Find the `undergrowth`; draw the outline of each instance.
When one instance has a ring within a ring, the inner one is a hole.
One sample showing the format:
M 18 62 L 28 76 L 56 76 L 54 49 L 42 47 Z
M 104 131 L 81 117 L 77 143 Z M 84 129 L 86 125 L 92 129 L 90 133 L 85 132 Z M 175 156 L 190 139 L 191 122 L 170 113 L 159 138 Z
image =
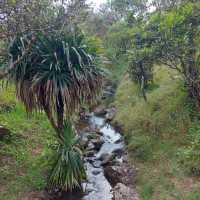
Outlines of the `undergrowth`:
M 0 200 L 22 200 L 27 194 L 32 191 L 41 190 L 46 186 L 46 182 L 47 172 L 49 170 L 48 159 L 51 155 L 51 148 L 49 148 L 54 142 L 54 132 L 51 127 L 45 115 L 41 113 L 35 114 L 31 116 L 27 116 L 24 108 L 21 104 L 16 101 L 14 94 L 14 89 L 10 85 L 9 87 L 1 91 L 0 98 L 1 103 L 0 108 L 5 107 L 10 109 L 4 109 L 0 111 L 0 125 L 5 127 L 9 129 L 11 133 L 7 139 L 0 141 Z
M 200 195 L 198 191 L 200 187 L 199 177 L 193 172 L 200 164 L 199 156 L 193 151 L 200 149 L 199 137 L 200 127 L 198 123 L 196 110 L 191 101 L 186 94 L 182 79 L 176 73 L 165 68 L 156 67 L 154 74 L 154 83 L 157 85 L 147 92 L 147 102 L 140 96 L 140 92 L 135 84 L 130 81 L 128 76 L 124 76 L 118 88 L 115 98 L 115 102 L 118 112 L 115 120 L 119 122 L 123 127 L 125 137 L 130 154 L 130 160 L 138 169 L 137 184 L 137 188 L 140 194 L 141 200 L 196 200 L 200 199 Z

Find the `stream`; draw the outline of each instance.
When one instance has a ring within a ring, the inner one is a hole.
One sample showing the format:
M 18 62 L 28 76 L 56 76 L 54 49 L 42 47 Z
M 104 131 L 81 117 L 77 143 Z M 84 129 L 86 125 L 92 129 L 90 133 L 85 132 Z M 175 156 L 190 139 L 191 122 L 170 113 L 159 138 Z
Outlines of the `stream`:
M 85 157 L 85 164 L 87 176 L 87 181 L 82 184 L 83 192 L 75 192 L 71 194 L 64 194 L 60 200 L 112 200 L 113 198 L 112 186 L 106 178 L 104 174 L 104 164 L 106 159 L 108 160 L 113 154 L 113 153 L 124 149 L 124 145 L 123 143 L 122 136 L 107 122 L 105 117 L 101 117 L 97 116 L 93 113 L 88 114 L 88 124 L 89 130 L 96 130 L 100 133 L 101 147 L 97 150 L 93 149 L 94 146 L 92 146 L 89 139 L 88 147 L 94 153 Z M 115 153 L 115 160 L 120 163 L 122 159 L 121 156 Z

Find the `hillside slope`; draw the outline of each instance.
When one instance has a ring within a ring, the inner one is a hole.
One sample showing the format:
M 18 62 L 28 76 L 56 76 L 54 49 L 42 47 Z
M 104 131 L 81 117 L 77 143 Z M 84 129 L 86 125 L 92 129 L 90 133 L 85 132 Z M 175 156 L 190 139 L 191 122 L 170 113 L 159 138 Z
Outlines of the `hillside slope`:
M 118 110 L 118 113 L 115 120 L 122 125 L 130 154 L 130 161 L 138 168 L 137 187 L 142 200 L 196 200 L 200 199 L 199 188 L 200 190 L 200 182 L 198 176 L 191 175 L 190 170 L 187 169 L 185 160 L 188 154 L 184 153 L 188 151 L 188 147 L 191 143 L 188 133 L 192 132 L 191 129 L 197 135 L 199 128 L 196 121 L 196 114 L 192 104 L 187 97 L 179 77 L 173 72 L 157 67 L 154 74 L 155 78 L 155 85 L 149 90 L 147 96 L 148 100 L 146 103 L 142 97 L 138 97 L 138 90 L 136 85 L 129 80 L 128 76 L 124 77 L 119 86 L 115 98 L 115 104 Z M 191 159 L 188 168 L 191 168 L 193 164 Z
M 0 94 L 0 125 L 10 130 L 10 135 L 6 138 L 0 141 L 0 200 L 21 200 L 25 199 L 30 192 L 35 191 L 39 191 L 43 189 L 46 185 L 46 178 L 49 167 L 48 159 L 51 154 L 48 147 L 54 143 L 54 132 L 49 123 L 45 115 L 36 113 L 31 116 L 27 116 L 24 107 L 20 103 L 16 101 L 14 90 L 10 85 L 9 87 L 4 89 Z

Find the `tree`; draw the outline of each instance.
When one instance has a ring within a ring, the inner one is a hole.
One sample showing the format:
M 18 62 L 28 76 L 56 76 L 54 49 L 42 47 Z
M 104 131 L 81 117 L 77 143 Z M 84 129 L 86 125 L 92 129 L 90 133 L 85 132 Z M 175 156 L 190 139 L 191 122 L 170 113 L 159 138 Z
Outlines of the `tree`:
M 96 65 L 97 58 L 95 50 L 90 51 L 91 47 L 88 46 L 84 36 L 78 27 L 84 21 L 87 14 L 87 5 L 84 0 L 57 1 L 51 0 L 35 0 L 31 1 L 21 0 L 17 0 L 8 1 L 6 0 L 0 3 L 0 37 L 1 41 L 0 60 L 1 67 L 0 74 L 0 79 L 7 78 L 15 83 L 16 87 L 17 98 L 22 101 L 25 106 L 28 113 L 35 111 L 44 111 L 56 132 L 58 144 L 55 154 L 53 167 L 49 179 L 48 185 L 50 188 L 55 187 L 65 190 L 70 190 L 77 186 L 80 186 L 80 182 L 86 177 L 82 156 L 77 144 L 77 137 L 74 132 L 71 120 L 72 115 L 84 104 L 92 104 L 98 95 L 101 89 L 102 79 L 102 74 L 100 70 Z
M 183 77 L 188 90 L 189 95 L 200 103 L 200 76 L 199 71 L 200 47 L 199 43 L 200 35 L 200 2 L 194 3 L 190 2 L 186 4 L 181 4 L 169 10 L 162 11 L 153 13 L 147 21 L 145 21 L 142 29 L 139 33 L 135 35 L 134 41 L 137 42 L 137 38 L 136 36 L 140 35 L 140 45 L 135 46 L 139 51 L 143 51 L 147 49 L 151 58 L 149 63 L 154 63 L 159 63 L 178 71 Z M 138 67 L 138 64 L 137 64 L 131 67 Z M 154 65 L 150 64 L 150 68 Z M 147 62 L 148 60 L 144 61 Z
M 48 32 L 48 33 L 52 32 L 61 31 L 67 27 L 75 24 L 77 25 L 83 22 L 87 16 L 87 12 L 88 6 L 85 0 L 65 0 L 61 1 L 53 0 L 33 0 L 29 1 L 25 0 L 4 0 L 0 2 L 0 56 L 0 64 L 8 62 L 8 55 L 7 48 L 10 42 L 14 38 L 18 35 L 40 31 Z M 0 78 L 4 76 L 2 72 L 0 74 Z
M 50 21 L 54 19 L 51 17 L 55 17 L 56 11 L 54 14 L 55 8 L 55 6 L 53 6 L 53 1 L 51 0 L 36 0 L 30 1 L 20 0 L 16 1 L 16 0 L 9 1 L 5 0 L 0 3 L 0 17 L 1 15 L 0 22 L 1 27 L 0 30 L 0 39 L 9 39 L 20 33 L 35 31 L 43 29 L 50 29 L 53 24 L 53 20 L 50 25 Z
M 146 11 L 147 7 L 147 1 L 145 0 L 112 0 L 110 1 L 109 1 L 111 9 L 111 10 L 115 10 L 114 11 L 118 17 L 118 19 L 126 18 L 129 12 L 133 12 L 136 16 L 139 13 Z
M 34 33 L 24 34 L 15 38 L 9 48 L 10 62 L 15 63 L 15 67 L 9 68 L 8 73 L 9 79 L 15 82 L 16 88 L 17 98 L 22 101 L 26 108 L 27 112 L 40 111 L 44 111 L 55 130 L 57 132 L 59 145 L 56 159 L 50 180 L 50 185 L 66 189 L 70 189 L 78 185 L 85 176 L 83 164 L 78 151 L 74 146 L 74 138 L 72 131 L 71 116 L 84 104 L 92 104 L 98 95 L 101 89 L 102 79 L 102 74 L 100 70 L 95 64 L 96 57 L 95 52 L 90 52 L 89 48 L 85 42 L 83 34 L 78 29 L 74 28 L 64 32 L 45 33 L 40 31 Z M 68 168 L 69 172 L 65 173 Z
M 46 32 L 50 32 L 53 30 L 59 30 L 66 25 L 70 23 L 76 23 L 84 20 L 87 12 L 88 6 L 85 0 L 64 0 L 59 2 L 55 0 L 34 0 L 30 1 L 22 0 L 3 0 L 0 4 L 0 39 L 12 38 L 21 33 L 31 32 L 41 30 L 45 30 Z

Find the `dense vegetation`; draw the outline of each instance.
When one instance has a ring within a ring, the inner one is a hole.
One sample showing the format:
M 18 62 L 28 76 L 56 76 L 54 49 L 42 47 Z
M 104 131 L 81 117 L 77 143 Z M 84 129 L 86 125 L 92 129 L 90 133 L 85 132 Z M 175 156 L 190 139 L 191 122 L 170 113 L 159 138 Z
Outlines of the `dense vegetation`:
M 199 0 L 157 0 L 153 1 L 123 0 L 113 0 L 103 3 L 98 10 L 94 10 L 83 0 L 75 0 L 58 2 L 53 0 L 37 1 L 12 0 L 0 3 L 0 68 L 0 77 L 2 81 L 3 89 L 0 96 L 0 116 L 1 124 L 12 131 L 11 137 L 0 141 L 0 171 L 2 175 L 0 179 L 0 199 L 21 200 L 28 191 L 43 190 L 47 185 L 49 189 L 56 188 L 64 190 L 70 190 L 79 185 L 86 178 L 82 155 L 73 124 L 81 107 L 87 105 L 91 106 L 99 96 L 104 76 L 113 81 L 118 87 L 112 104 L 116 106 L 118 111 L 115 121 L 122 126 L 129 152 L 130 162 L 138 168 L 137 181 L 137 188 L 142 200 L 180 199 L 187 200 L 196 200 L 200 199 L 199 191 L 200 187 L 199 177 L 200 173 L 200 127 L 199 123 L 200 87 L 200 6 Z M 15 93 L 17 98 L 21 103 L 16 100 Z

